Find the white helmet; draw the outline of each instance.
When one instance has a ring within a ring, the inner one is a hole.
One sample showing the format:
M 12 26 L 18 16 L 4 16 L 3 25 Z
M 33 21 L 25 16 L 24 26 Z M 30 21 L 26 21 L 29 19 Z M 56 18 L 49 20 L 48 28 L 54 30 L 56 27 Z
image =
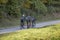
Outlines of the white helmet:
M 21 16 L 26 16 L 24 14 Z

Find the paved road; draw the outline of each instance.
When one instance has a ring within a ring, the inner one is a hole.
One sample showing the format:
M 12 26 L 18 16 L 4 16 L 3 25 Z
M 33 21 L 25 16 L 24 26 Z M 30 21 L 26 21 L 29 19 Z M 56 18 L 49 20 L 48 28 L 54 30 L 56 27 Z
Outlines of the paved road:
M 56 20 L 54 21 L 42 22 L 36 24 L 35 28 L 43 27 L 48 25 L 52 25 L 58 23 L 60 23 L 60 20 Z M 16 30 L 20 30 L 20 28 L 21 27 L 17 26 L 15 27 L 14 27 L 6 29 L 0 29 L 0 34 L 8 33 L 18 31 Z M 26 26 L 25 27 L 26 29 Z

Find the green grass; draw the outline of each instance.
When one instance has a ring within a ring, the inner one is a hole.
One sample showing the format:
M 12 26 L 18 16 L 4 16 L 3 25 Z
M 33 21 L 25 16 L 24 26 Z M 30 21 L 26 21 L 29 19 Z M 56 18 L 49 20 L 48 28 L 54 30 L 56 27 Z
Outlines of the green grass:
M 35 28 L 22 30 L 10 33 L 5 34 L 1 34 L 0 36 L 0 40 L 60 40 L 60 24 L 56 24 L 56 25 L 47 26 L 44 28 Z
M 36 18 L 39 20 L 36 21 L 41 22 L 49 21 L 56 20 L 60 20 L 60 17 L 56 16 L 53 16 L 53 14 L 51 15 L 44 16 L 42 15 L 38 15 L 40 16 Z
M 15 27 L 19 25 L 20 25 L 20 20 L 12 19 L 14 20 L 10 20 L 4 19 L 6 20 L 1 23 L 0 24 L 0 30 L 2 28 L 6 28 Z

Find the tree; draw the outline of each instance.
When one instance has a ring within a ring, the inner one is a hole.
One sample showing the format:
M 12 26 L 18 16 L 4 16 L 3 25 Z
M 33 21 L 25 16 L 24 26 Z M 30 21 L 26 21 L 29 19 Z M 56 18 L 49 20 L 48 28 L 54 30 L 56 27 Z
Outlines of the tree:
M 0 4 L 6 4 L 8 1 L 9 0 L 0 0 Z
M 10 16 L 14 17 L 18 17 L 20 14 L 20 9 L 19 0 L 9 0 L 6 8 L 7 8 L 8 11 L 7 12 L 11 14 Z

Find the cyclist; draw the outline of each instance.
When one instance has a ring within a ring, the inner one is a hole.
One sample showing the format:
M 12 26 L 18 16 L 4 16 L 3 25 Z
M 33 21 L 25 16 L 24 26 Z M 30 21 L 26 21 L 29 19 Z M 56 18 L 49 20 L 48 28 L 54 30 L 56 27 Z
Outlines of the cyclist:
M 24 13 L 20 19 L 21 27 L 21 29 L 24 28 L 25 17 Z
M 27 26 L 27 28 L 30 28 L 31 24 L 31 16 L 29 14 L 26 18 Z

